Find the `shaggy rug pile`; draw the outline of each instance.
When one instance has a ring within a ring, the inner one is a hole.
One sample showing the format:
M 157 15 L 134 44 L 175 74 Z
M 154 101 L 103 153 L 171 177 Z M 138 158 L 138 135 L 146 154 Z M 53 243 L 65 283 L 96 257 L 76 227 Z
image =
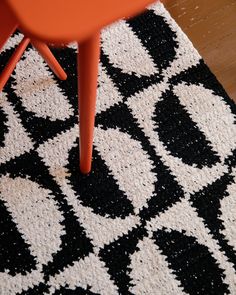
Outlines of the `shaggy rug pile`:
M 185 35 L 161 4 L 157 3 L 136 18 L 120 21 L 103 30 L 94 147 L 93 169 L 90 175 L 84 176 L 79 173 L 79 162 L 77 100 L 76 49 L 73 44 L 62 50 L 52 50 L 68 75 L 66 82 L 57 80 L 42 59 L 32 47 L 28 48 L 0 96 L 0 295 L 30 294 L 80 294 L 139 294 L 166 295 L 197 294 L 236 294 L 236 145 L 235 106 Z M 0 56 L 1 70 L 23 36 L 17 31 L 6 45 Z

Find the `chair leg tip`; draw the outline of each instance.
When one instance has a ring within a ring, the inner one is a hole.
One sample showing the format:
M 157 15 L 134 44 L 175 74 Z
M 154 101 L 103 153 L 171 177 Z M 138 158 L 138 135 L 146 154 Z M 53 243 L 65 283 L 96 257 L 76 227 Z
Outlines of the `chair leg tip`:
M 91 171 L 91 167 L 86 167 L 80 166 L 80 172 L 85 175 L 90 173 Z
M 64 73 L 60 75 L 59 78 L 61 80 L 66 80 L 67 79 L 67 75 L 68 74 Z

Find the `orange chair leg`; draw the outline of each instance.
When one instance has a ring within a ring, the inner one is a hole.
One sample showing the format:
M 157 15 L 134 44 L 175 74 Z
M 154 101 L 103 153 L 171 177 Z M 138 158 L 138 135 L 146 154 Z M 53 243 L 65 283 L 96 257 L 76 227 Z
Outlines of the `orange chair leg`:
M 48 65 L 57 77 L 62 80 L 66 80 L 67 79 L 67 75 L 58 62 L 47 45 L 44 43 L 40 41 L 31 39 L 31 41 L 30 41 L 47 63 Z
M 3 70 L 0 76 L 0 91 L 2 91 L 2 90 L 12 73 L 17 63 L 20 59 L 24 52 L 30 41 L 30 39 L 25 37 L 24 37 L 12 55 L 9 60 L 7 64 Z
M 98 67 L 100 52 L 100 33 L 95 33 L 91 38 L 87 40 L 82 43 L 78 44 L 79 49 L 78 52 L 78 87 L 79 107 L 80 129 L 80 169 L 83 174 L 86 174 L 90 172 L 91 168 L 92 155 L 93 137 L 95 114 L 96 97 L 97 83 Z
M 15 30 L 17 26 L 17 24 L 14 18 L 9 11 L 9 10 L 5 4 L 4 1 L 0 1 L 0 51 L 4 45 L 9 38 Z

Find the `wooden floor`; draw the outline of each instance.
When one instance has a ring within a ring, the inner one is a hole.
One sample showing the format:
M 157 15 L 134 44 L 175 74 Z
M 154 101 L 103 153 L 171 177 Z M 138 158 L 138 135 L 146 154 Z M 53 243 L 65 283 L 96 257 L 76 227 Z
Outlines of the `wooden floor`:
M 236 0 L 162 0 L 165 6 L 173 17 L 190 39 L 203 57 L 205 61 L 224 87 L 231 98 L 236 102 Z

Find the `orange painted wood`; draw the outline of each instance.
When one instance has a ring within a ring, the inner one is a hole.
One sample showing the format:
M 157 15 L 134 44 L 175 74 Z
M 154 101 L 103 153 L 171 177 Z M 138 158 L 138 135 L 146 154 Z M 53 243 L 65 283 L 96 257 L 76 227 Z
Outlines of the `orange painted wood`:
M 34 39 L 30 39 L 32 44 L 37 50 L 47 63 L 48 65 L 57 77 L 62 80 L 66 80 L 67 79 L 67 75 L 58 62 L 47 45 L 43 42 Z
M 70 42 L 75 41 L 79 44 L 78 63 L 78 88 L 80 123 L 80 171 L 85 174 L 90 172 L 91 168 L 93 134 L 94 126 L 98 68 L 99 56 L 99 31 L 105 26 L 123 17 L 130 17 L 142 11 L 148 5 L 155 1 L 153 0 L 97 0 L 89 1 L 72 0 L 68 1 L 62 0 L 42 0 L 38 1 L 26 0 L 0 0 L 6 2 L 22 28 L 31 38 L 60 45 Z
M 24 52 L 30 41 L 30 39 L 26 37 L 24 37 L 20 43 L 17 48 L 12 55 L 7 64 L 1 73 L 0 78 L 0 90 L 1 92 L 3 88 L 10 77 L 17 63 L 20 59 Z
M 26 37 L 24 37 L 10 58 L 8 62 L 2 71 L 0 77 L 0 91 L 2 91 L 4 87 L 11 75 L 17 64 L 24 52 L 30 42 L 30 40 L 33 45 L 44 58 L 54 73 L 59 79 L 64 80 L 68 77 L 60 65 L 55 58 L 46 44 L 40 41 L 36 41 L 36 40 L 33 41 Z M 1 34 L 1 29 L 0 32 Z
M 95 0 L 91 1 L 71 0 L 41 0 L 37 1 L 27 0 L 0 0 L 6 2 L 16 17 L 20 22 L 20 24 L 28 36 L 47 41 L 61 43 L 75 41 L 80 41 L 87 38 L 95 32 L 100 30 L 103 27 L 120 18 L 131 16 L 140 12 L 149 4 L 155 1 L 153 0 Z
M 78 61 L 77 65 L 78 69 L 78 82 L 79 104 L 80 132 L 80 168 L 81 172 L 85 174 L 90 172 L 91 168 L 92 155 L 93 135 L 94 129 L 95 111 L 96 99 L 97 83 L 98 67 L 100 51 L 100 33 L 96 33 L 87 40 L 79 44 Z
M 0 1 L 0 51 L 4 45 L 18 26 L 18 23 L 16 18 L 9 8 L 5 1 Z M 13 71 L 17 63 L 20 59 L 29 43 L 30 39 L 26 37 L 24 37 L 11 57 L 2 72 L 0 76 L 0 92 L 2 90 Z M 55 58 L 46 44 L 40 41 L 33 39 L 31 42 L 47 62 L 49 66 L 58 78 L 64 80 L 68 77 L 62 68 Z
M 12 16 L 5 2 L 4 1 L 0 1 L 0 51 L 6 42 L 15 30 L 17 27 L 17 23 L 15 18 L 12 18 Z

